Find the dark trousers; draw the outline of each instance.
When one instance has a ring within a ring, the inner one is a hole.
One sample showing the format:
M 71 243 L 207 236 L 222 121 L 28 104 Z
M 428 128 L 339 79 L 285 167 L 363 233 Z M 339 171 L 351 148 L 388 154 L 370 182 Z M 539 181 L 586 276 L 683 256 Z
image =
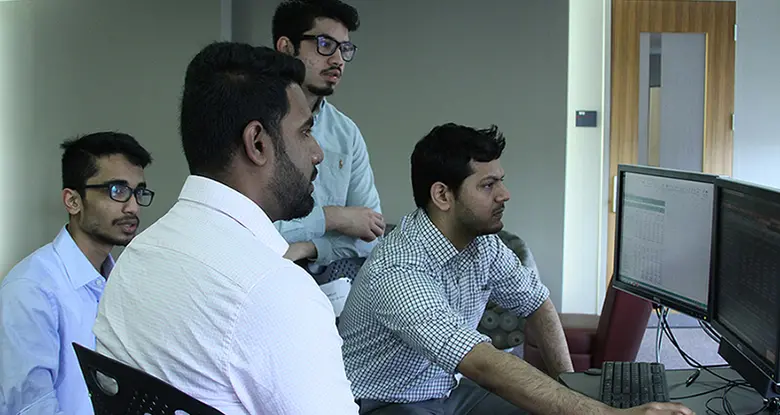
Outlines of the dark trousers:
M 527 415 L 527 413 L 500 397 L 486 390 L 467 378 L 463 378 L 455 389 L 451 391 L 449 397 L 405 404 L 388 403 L 365 399 L 360 401 L 360 415 L 477 415 L 481 414 L 498 415 Z

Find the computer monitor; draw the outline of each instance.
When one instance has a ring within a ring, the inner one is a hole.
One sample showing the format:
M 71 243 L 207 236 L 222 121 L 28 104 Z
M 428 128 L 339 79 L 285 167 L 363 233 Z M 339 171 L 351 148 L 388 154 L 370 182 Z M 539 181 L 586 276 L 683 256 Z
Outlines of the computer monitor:
M 738 373 L 766 398 L 778 396 L 778 339 L 780 335 L 780 305 L 778 288 L 780 277 L 780 192 L 738 181 L 723 178 L 716 181 L 715 196 L 715 211 L 713 227 L 712 284 L 711 298 L 713 326 L 722 337 L 719 353 Z
M 711 233 L 712 229 L 714 184 L 717 176 L 695 172 L 631 165 L 619 165 L 618 170 L 614 273 L 612 285 L 616 288 L 701 320 L 709 320 L 709 296 Z

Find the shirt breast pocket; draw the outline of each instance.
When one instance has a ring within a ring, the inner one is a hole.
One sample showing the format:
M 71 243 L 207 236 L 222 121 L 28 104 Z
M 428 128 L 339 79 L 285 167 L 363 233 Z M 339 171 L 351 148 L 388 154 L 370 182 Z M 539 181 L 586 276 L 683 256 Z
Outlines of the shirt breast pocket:
M 488 270 L 480 264 L 475 264 L 475 279 L 477 295 L 480 302 L 487 302 L 492 292 L 492 284 L 489 275 Z
M 492 288 L 489 283 L 489 282 L 484 281 L 479 284 L 479 288 L 478 295 L 480 303 L 487 303 L 489 299 L 492 292 Z
M 330 205 L 345 206 L 347 199 L 349 187 L 351 167 L 351 159 L 345 154 L 339 152 L 323 149 L 323 161 L 317 166 L 318 170 L 318 175 L 315 181 L 315 198 L 324 206 Z

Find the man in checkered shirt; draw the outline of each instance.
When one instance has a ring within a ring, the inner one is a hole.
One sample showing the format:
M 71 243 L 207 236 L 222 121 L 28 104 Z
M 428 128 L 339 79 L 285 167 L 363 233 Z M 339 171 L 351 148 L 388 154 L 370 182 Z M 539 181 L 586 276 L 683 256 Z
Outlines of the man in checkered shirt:
M 344 341 L 343 350 L 346 370 L 362 414 L 521 414 L 523 410 L 543 414 L 616 414 L 621 413 L 652 414 L 693 414 L 679 404 L 650 404 L 628 410 L 618 410 L 571 391 L 517 357 L 493 347 L 489 338 L 475 330 L 489 299 L 527 319 L 527 325 L 540 335 L 540 347 L 549 372 L 554 377 L 573 368 L 561 325 L 547 289 L 540 281 L 535 268 L 524 266 L 513 252 L 502 243 L 497 235 L 503 226 L 501 219 L 509 193 L 503 183 L 504 173 L 499 160 L 506 142 L 495 126 L 482 131 L 450 123 L 435 128 L 417 144 L 411 158 L 412 184 L 417 210 L 404 217 L 399 224 L 374 250 L 358 275 L 341 317 L 339 331 Z M 459 383 L 456 372 L 465 376 Z

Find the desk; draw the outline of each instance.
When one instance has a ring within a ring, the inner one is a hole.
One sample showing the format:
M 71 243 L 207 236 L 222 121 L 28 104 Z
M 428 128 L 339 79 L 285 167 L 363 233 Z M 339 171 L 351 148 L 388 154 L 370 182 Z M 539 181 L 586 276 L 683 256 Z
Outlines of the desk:
M 704 395 L 690 398 L 680 399 L 675 398 L 703 392 L 724 386 L 726 382 L 716 377 L 707 371 L 703 371 L 696 381 L 690 386 L 686 388 L 685 383 L 688 378 L 694 371 L 693 369 L 682 369 L 678 370 L 667 370 L 666 375 L 671 401 L 682 403 L 698 414 L 707 414 L 706 402 L 712 398 L 723 396 L 723 389 Z M 731 388 L 727 395 L 728 400 L 736 414 L 746 414 L 753 413 L 763 406 L 763 400 L 754 390 L 743 387 Z M 571 389 L 595 399 L 599 399 L 600 375 L 591 375 L 583 373 L 564 373 L 559 378 L 560 382 Z M 729 368 L 715 368 L 714 372 L 728 379 L 737 380 L 743 379 L 736 372 Z M 721 414 L 725 413 L 722 409 L 722 402 L 719 398 L 711 401 L 709 406 Z M 769 414 L 775 412 L 766 409 L 761 414 Z

